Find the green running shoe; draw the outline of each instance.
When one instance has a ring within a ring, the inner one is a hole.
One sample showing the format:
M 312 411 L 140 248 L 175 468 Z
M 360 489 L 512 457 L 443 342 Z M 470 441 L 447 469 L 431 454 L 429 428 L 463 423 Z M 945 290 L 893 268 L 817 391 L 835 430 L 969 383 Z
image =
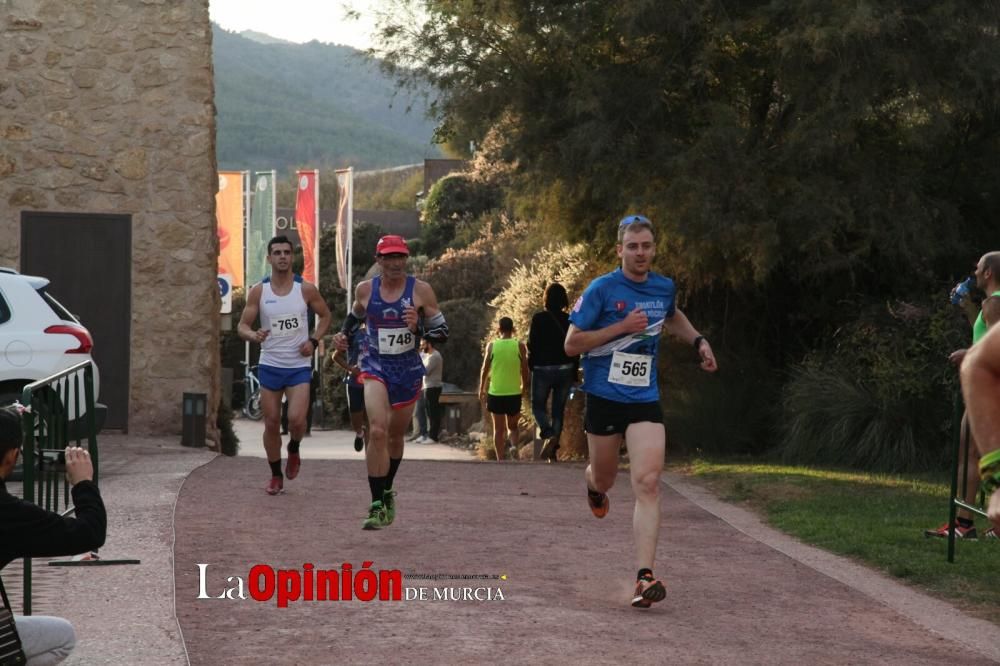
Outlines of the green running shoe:
M 387 513 L 383 502 L 376 500 L 371 503 L 368 516 L 363 524 L 363 530 L 375 530 L 380 529 L 389 525 L 391 521 L 387 517 Z
M 394 490 L 389 489 L 384 491 L 382 501 L 385 509 L 386 519 L 386 525 L 392 524 L 394 520 L 396 511 L 395 500 L 396 494 Z

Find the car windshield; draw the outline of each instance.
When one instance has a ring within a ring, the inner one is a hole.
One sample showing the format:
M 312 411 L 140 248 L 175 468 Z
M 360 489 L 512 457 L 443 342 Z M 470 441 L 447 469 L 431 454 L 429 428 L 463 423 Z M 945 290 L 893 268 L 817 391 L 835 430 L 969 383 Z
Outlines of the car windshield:
M 72 314 L 43 288 L 36 291 L 49 306 L 52 310 L 61 320 L 73 322 L 79 324 L 79 322 L 73 314 Z

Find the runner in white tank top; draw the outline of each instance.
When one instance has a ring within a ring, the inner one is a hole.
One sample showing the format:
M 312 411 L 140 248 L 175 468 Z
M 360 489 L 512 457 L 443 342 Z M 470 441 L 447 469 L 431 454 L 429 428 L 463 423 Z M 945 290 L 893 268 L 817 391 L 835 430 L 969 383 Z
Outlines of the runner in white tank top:
M 275 293 L 269 277 L 263 281 L 259 315 L 262 329 L 269 331 L 269 335 L 261 344 L 260 364 L 277 368 L 290 368 L 311 367 L 312 358 L 301 356 L 300 349 L 310 336 L 308 329 L 308 308 L 302 293 L 302 277 L 296 275 L 290 292 L 280 296 Z
M 299 445 L 306 432 L 306 420 L 309 404 L 313 357 L 320 340 L 330 326 L 331 314 L 317 287 L 292 273 L 293 246 L 286 236 L 278 236 L 269 240 L 267 261 L 271 267 L 271 276 L 248 290 L 246 305 L 237 328 L 240 338 L 262 345 L 258 373 L 261 385 L 261 404 L 264 415 L 263 442 L 271 472 L 266 492 L 274 496 L 283 492 L 283 478 L 294 479 L 298 474 L 301 464 Z M 287 399 L 290 440 L 288 444 L 288 460 L 284 475 L 281 470 L 282 439 L 280 434 L 281 406 L 282 396 Z M 308 319 L 309 309 L 316 315 L 315 330 L 310 333 Z M 259 330 L 252 328 L 259 315 L 261 323 Z

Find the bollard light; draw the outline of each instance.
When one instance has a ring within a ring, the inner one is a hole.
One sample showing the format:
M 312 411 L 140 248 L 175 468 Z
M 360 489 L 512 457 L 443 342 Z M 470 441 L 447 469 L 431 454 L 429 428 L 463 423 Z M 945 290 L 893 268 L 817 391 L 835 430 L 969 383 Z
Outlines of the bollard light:
M 202 393 L 192 393 L 184 392 L 182 406 L 182 445 L 190 447 L 205 447 L 206 429 L 207 395 Z

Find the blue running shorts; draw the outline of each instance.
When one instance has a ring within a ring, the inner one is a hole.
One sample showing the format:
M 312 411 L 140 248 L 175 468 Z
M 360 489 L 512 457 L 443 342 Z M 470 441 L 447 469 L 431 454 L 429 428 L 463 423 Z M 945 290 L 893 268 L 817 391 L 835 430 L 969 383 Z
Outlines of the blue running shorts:
M 287 387 L 310 383 L 313 370 L 309 366 L 294 368 L 281 368 L 265 365 L 258 365 L 258 372 L 259 380 L 263 388 L 272 391 L 280 391 Z

